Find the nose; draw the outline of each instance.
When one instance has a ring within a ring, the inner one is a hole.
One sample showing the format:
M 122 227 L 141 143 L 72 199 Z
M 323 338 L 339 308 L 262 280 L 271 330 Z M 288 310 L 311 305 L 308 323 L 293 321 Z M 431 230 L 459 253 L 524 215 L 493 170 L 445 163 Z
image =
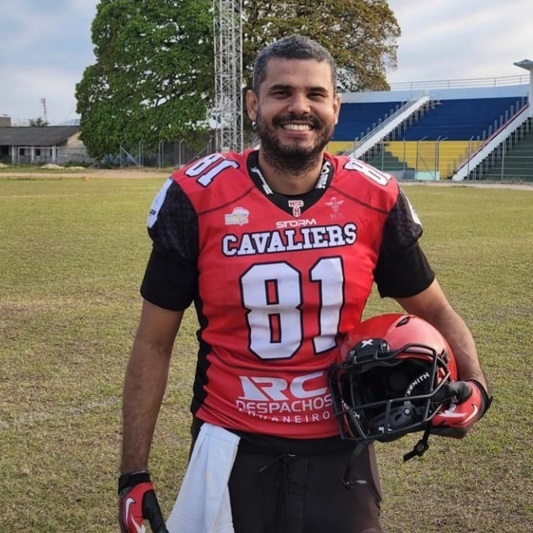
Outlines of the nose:
M 295 92 L 290 99 L 288 107 L 288 111 L 295 114 L 304 114 L 310 112 L 309 101 L 305 93 L 301 92 Z

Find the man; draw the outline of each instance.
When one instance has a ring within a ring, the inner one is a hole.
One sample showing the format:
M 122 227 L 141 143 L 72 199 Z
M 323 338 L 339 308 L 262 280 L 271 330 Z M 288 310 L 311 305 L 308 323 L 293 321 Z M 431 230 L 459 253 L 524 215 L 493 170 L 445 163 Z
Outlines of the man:
M 486 385 L 470 331 L 448 302 L 417 242 L 423 229 L 396 182 L 387 175 L 350 158 L 332 157 L 324 151 L 339 117 L 340 97 L 336 92 L 336 67 L 329 53 L 311 39 L 291 35 L 271 45 L 259 54 L 254 67 L 253 88 L 246 95 L 247 111 L 260 136 L 261 148 L 243 153 L 213 154 L 175 173 L 164 185 L 151 209 L 147 225 L 154 244 L 140 292 L 144 299 L 140 322 L 126 373 L 123 404 L 123 449 L 119 490 L 121 496 L 120 521 L 123 531 L 137 531 L 135 524 L 148 517 L 156 531 L 164 525 L 147 469 L 153 433 L 167 381 L 170 357 L 185 309 L 194 301 L 199 321 L 199 350 L 192 403 L 193 441 L 201 434 L 203 448 L 213 427 L 233 441 L 222 455 L 226 474 L 211 465 L 208 475 L 227 475 L 221 485 L 229 493 L 229 522 L 237 533 L 379 532 L 380 488 L 373 446 L 366 447 L 357 458 L 356 475 L 362 482 L 348 490 L 340 481 L 353 450 L 353 443 L 340 439 L 327 386 L 327 369 L 339 359 L 339 339 L 359 321 L 375 280 L 381 296 L 395 298 L 408 313 L 416 314 L 436 327 L 448 340 L 457 360 L 459 376 L 474 393 L 481 415 L 487 403 Z M 190 511 L 179 499 L 168 525 L 178 531 L 231 531 L 226 527 L 194 525 L 181 515 Z M 194 468 L 192 488 L 206 478 L 207 457 L 197 440 L 191 463 L 205 465 Z M 448 427 L 450 436 L 462 436 L 479 415 L 466 424 Z M 182 487 L 183 498 L 190 497 L 191 489 Z

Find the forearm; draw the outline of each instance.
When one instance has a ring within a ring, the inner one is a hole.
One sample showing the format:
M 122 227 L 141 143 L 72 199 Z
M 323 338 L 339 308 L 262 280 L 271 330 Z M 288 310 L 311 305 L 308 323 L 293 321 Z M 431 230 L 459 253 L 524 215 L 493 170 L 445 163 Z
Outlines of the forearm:
M 465 381 L 471 379 L 478 380 L 487 390 L 487 384 L 481 368 L 475 343 L 470 331 L 464 321 L 448 302 L 436 279 L 426 290 L 419 294 L 409 298 L 397 299 L 398 303 L 409 313 L 416 315 L 433 325 L 445 338 L 449 344 L 457 364 L 458 378 Z
M 474 339 L 464 321 L 450 306 L 445 310 L 427 319 L 432 325 L 438 329 L 447 340 L 454 355 L 457 366 L 459 379 L 465 381 L 472 379 L 479 381 L 488 391 L 487 383 L 481 368 Z
M 140 470 L 148 468 L 148 461 L 153 435 L 167 381 L 171 347 L 158 347 L 147 343 L 136 338 L 126 372 L 123 394 L 123 438 L 121 472 Z

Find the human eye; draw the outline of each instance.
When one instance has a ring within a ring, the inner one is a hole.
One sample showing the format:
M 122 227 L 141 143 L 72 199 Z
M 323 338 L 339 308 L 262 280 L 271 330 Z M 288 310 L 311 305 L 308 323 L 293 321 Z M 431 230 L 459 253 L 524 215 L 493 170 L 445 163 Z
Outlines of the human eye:
M 321 101 L 327 98 L 327 94 L 324 91 L 320 90 L 312 90 L 308 93 L 308 97 L 312 100 L 319 101 Z
M 287 88 L 276 88 L 272 90 L 270 94 L 275 98 L 279 98 L 280 99 L 285 98 L 289 96 L 290 92 Z

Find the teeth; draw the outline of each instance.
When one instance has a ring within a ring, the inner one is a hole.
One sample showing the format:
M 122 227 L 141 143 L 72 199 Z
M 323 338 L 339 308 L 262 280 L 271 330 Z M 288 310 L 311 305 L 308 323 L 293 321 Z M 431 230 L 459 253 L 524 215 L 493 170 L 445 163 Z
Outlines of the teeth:
M 311 129 L 310 125 L 304 124 L 294 124 L 290 123 L 284 125 L 284 128 L 291 130 L 300 131 L 306 131 Z

